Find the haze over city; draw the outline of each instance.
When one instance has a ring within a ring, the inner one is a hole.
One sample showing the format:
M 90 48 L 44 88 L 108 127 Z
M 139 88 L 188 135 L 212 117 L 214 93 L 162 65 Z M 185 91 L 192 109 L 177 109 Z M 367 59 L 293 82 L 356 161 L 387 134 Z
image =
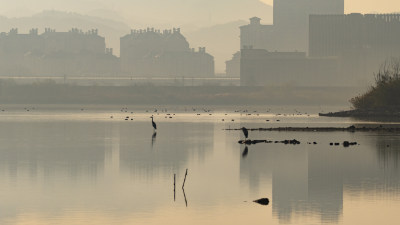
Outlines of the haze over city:
M 273 0 L 221 0 L 217 1 L 207 0 L 195 0 L 185 1 L 181 0 L 159 1 L 151 0 L 147 1 L 135 0 L 120 0 L 111 2 L 106 0 L 72 0 L 67 2 L 60 0 L 38 0 L 33 2 L 25 0 L 17 0 L 13 1 L 1 0 L 2 9 L 0 10 L 0 14 L 9 17 L 13 17 L 30 16 L 44 10 L 56 10 L 89 14 L 99 12 L 99 16 L 103 10 L 105 16 L 114 15 L 116 20 L 127 18 L 126 22 L 142 17 L 149 18 L 156 23 L 160 21 L 174 21 L 184 19 L 184 21 L 196 21 L 209 20 L 210 15 L 214 18 L 210 20 L 216 22 L 226 22 L 231 19 L 235 20 L 241 13 L 238 9 L 245 10 L 258 10 L 252 7 L 259 1 L 269 5 L 273 5 Z M 400 2 L 393 0 L 383 0 L 379 1 L 369 0 L 348 0 L 345 5 L 345 13 L 359 12 L 362 13 L 392 13 L 397 12 L 396 8 L 400 8 Z M 153 12 L 151 18 L 147 12 Z M 186 15 L 192 15 L 189 17 L 183 17 Z
M 79 0 L 0 0 L 0 225 L 107 225 L 111 224 L 190 225 L 226 224 L 233 225 L 302 225 L 313 224 L 336 225 L 398 225 L 400 203 L 400 2 L 395 0 Z
M 116 1 L 96 0 L 70 1 L 66 2 L 61 0 L 53 1 L 48 0 L 28 1 L 21 0 L 11 1 L 1 0 L 0 16 L 7 18 L 0 18 L 0 31 L 6 32 L 13 28 L 18 27 L 20 32 L 27 32 L 32 28 L 38 28 L 43 31 L 45 27 L 53 28 L 59 31 L 67 30 L 73 27 L 84 29 L 100 28 L 99 33 L 106 38 L 107 46 L 113 48 L 115 54 L 119 57 L 119 37 L 133 29 L 140 29 L 148 27 L 155 27 L 159 29 L 169 29 L 173 27 L 181 27 L 189 42 L 194 46 L 206 46 L 209 51 L 215 58 L 215 67 L 216 73 L 225 73 L 225 63 L 237 49 L 239 42 L 239 31 L 237 27 L 246 23 L 250 17 L 256 16 L 262 19 L 263 24 L 272 24 L 272 0 L 221 0 L 217 1 L 205 0 L 198 0 L 184 1 L 180 0 L 164 1 L 151 0 L 147 1 L 135 0 L 131 1 L 125 0 Z M 371 1 L 350 0 L 345 3 L 345 13 L 357 12 L 362 13 L 391 13 L 396 12 L 396 6 L 400 6 L 399 2 L 391 0 Z M 43 15 L 43 11 L 54 11 L 60 13 L 52 16 L 48 12 Z M 77 16 L 90 18 L 84 18 L 92 23 L 76 19 Z M 70 15 L 62 13 L 76 13 L 81 15 Z M 66 19 L 70 21 L 68 24 L 64 23 Z

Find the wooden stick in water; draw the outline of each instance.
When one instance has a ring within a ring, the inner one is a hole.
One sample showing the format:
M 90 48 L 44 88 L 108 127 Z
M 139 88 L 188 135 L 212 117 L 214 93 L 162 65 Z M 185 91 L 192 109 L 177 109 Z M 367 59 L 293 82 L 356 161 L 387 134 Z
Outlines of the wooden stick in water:
M 183 190 L 184 188 L 184 187 L 186 179 L 188 173 L 188 169 L 186 169 L 186 171 L 184 181 L 182 187 Z
M 175 186 L 176 188 L 176 174 L 174 174 L 174 201 L 176 200 L 176 191 L 175 190 L 176 190 Z

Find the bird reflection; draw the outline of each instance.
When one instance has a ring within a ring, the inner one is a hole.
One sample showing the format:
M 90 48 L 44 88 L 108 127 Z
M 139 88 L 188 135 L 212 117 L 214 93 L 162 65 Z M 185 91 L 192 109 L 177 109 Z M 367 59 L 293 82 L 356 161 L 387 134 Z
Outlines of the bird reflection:
M 156 140 L 157 133 L 155 130 L 152 136 L 151 144 L 152 148 Z
M 247 157 L 248 153 L 248 146 L 245 146 L 245 148 L 242 154 L 242 157 L 245 158 Z

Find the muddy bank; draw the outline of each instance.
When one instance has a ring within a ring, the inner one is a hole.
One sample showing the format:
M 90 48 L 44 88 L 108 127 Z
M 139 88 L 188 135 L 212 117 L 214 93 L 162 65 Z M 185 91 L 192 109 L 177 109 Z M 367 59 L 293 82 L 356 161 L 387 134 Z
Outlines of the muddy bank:
M 377 126 L 371 127 L 358 127 L 354 126 L 339 128 L 341 127 L 288 127 L 266 128 L 247 128 L 247 130 L 252 131 L 272 131 L 291 132 L 335 132 L 339 131 L 348 132 L 368 132 L 375 131 L 396 132 L 400 132 L 400 127 L 384 127 L 381 125 Z M 242 130 L 238 128 L 236 129 L 225 129 L 228 130 Z
M 379 110 L 352 110 L 336 112 L 323 113 L 319 113 L 319 116 L 330 117 L 345 117 L 366 118 L 400 118 L 400 110 L 394 110 L 390 109 L 390 110 L 381 109 Z

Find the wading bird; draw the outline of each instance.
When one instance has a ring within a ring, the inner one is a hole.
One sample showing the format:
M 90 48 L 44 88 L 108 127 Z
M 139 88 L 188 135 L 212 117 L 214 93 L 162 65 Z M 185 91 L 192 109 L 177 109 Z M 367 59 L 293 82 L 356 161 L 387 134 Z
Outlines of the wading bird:
M 155 130 L 157 129 L 157 126 L 153 119 L 153 114 L 150 118 L 152 119 L 152 125 Z
M 246 140 L 248 137 L 248 130 L 244 127 L 242 127 L 241 130 L 242 130 Z

